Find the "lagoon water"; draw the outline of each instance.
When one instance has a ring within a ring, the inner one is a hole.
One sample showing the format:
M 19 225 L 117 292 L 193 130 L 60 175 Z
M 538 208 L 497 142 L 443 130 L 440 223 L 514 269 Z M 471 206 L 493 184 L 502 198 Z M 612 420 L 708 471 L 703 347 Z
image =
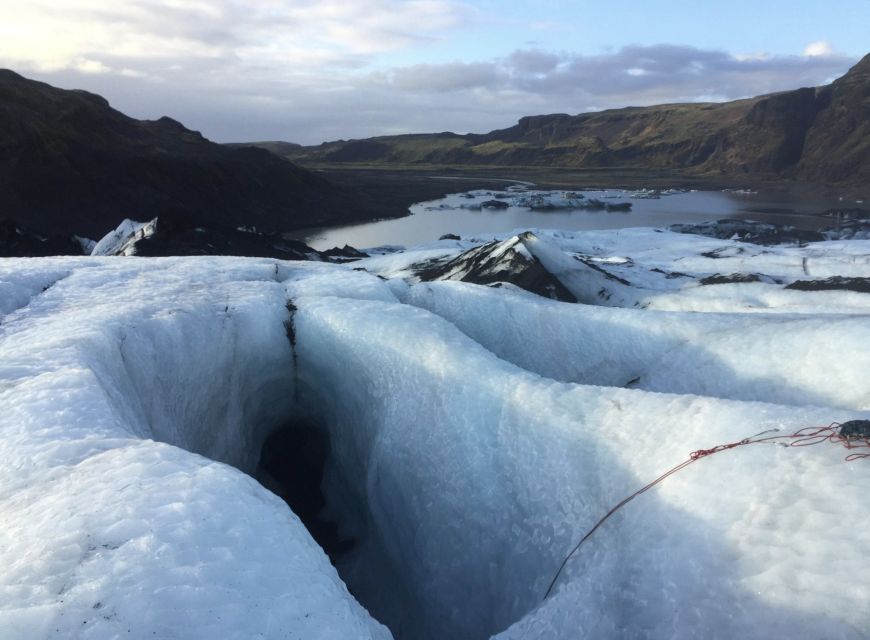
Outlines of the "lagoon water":
M 618 190 L 574 191 L 585 196 L 580 202 L 598 198 L 606 203 L 632 202 L 631 212 L 597 211 L 581 209 L 565 209 L 538 211 L 515 205 L 517 198 L 537 193 L 549 196 L 555 192 L 529 190 L 525 192 L 477 190 L 462 194 L 452 194 L 442 199 L 414 204 L 406 217 L 341 227 L 302 230 L 291 235 L 320 250 L 347 244 L 359 248 L 387 245 L 409 246 L 434 240 L 447 233 L 463 236 L 475 236 L 536 228 L 553 228 L 571 230 L 585 230 L 639 227 L 658 227 L 676 223 L 695 222 L 725 218 L 742 218 L 814 229 L 831 223 L 830 219 L 819 217 L 819 213 L 830 207 L 855 205 L 830 199 L 809 199 L 782 192 L 772 194 L 738 191 L 681 191 L 658 197 L 638 197 L 649 194 Z M 508 208 L 496 210 L 479 208 L 479 204 L 495 198 L 509 204 Z

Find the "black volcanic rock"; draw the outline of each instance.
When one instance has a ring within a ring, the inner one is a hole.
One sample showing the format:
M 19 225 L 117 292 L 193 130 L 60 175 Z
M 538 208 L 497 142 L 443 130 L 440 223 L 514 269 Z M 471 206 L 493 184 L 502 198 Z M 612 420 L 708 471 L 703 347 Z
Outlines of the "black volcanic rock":
M 860 277 L 852 277 L 834 276 L 826 279 L 814 280 L 799 280 L 791 283 L 785 287 L 787 289 L 805 291 L 845 290 L 863 293 L 870 293 L 870 278 Z
M 716 274 L 700 279 L 699 282 L 702 285 L 713 285 L 726 284 L 743 283 L 762 282 L 766 281 L 761 275 L 752 273 L 745 274 L 743 273 L 734 273 L 730 274 Z
M 248 224 L 268 232 L 372 218 L 374 213 L 360 210 L 352 189 L 335 187 L 323 178 L 265 150 L 251 147 L 229 147 L 211 142 L 167 116 L 155 121 L 137 121 L 111 108 L 105 99 L 87 92 L 63 90 L 24 78 L 12 71 L 0 70 L 0 199 L 3 214 L 40 233 L 66 233 L 93 236 L 115 226 L 121 218 L 151 219 L 167 208 L 181 207 L 204 225 L 231 228 Z
M 176 223 L 164 223 L 158 218 L 156 233 L 136 243 L 136 256 L 181 256 L 204 255 L 226 255 L 276 258 L 286 260 L 315 260 L 323 258 L 317 251 L 299 241 L 283 239 L 279 236 L 252 234 L 246 232 L 187 226 L 181 226 Z
M 124 232 L 124 225 L 114 232 L 116 236 L 111 250 L 99 255 L 133 255 L 147 257 L 217 255 L 226 255 L 275 258 L 286 260 L 329 260 L 328 256 L 299 241 L 285 239 L 277 235 L 263 234 L 223 228 L 202 226 L 186 212 L 168 210 L 136 232 Z
M 768 246 L 786 244 L 800 244 L 825 240 L 825 236 L 821 232 L 799 229 L 792 226 L 758 222 L 750 220 L 724 219 L 718 221 L 697 223 L 683 223 L 671 225 L 667 228 L 674 232 L 699 235 L 720 239 L 732 239 L 743 242 Z
M 349 245 L 345 244 L 342 248 L 336 247 L 322 252 L 322 255 L 338 262 L 346 262 L 353 261 L 368 257 L 369 255 Z
M 493 199 L 482 202 L 479 206 L 484 209 L 502 210 L 507 209 L 511 206 L 509 203 L 502 200 Z
M 42 236 L 24 228 L 13 220 L 0 217 L 0 257 L 35 257 L 65 255 L 83 255 L 82 245 L 73 236 L 53 235 Z

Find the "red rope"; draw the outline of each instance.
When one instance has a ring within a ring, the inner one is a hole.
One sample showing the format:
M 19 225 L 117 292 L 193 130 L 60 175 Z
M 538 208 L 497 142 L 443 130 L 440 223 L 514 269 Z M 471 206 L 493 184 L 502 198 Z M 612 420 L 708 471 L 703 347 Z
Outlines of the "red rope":
M 851 453 L 845 457 L 845 461 L 849 462 L 870 457 L 870 437 L 847 437 L 839 434 L 840 423 L 833 423 L 825 427 L 808 427 L 791 434 L 759 437 L 779 430 L 776 429 L 765 431 L 740 441 L 719 445 L 709 449 L 700 449 L 691 453 L 688 459 L 675 466 L 621 501 L 608 511 L 580 540 L 565 557 L 547 589 L 544 600 L 550 595 L 567 563 L 585 542 L 616 512 L 635 498 L 654 487 L 669 477 L 701 459 L 719 452 L 751 444 L 772 443 L 790 447 L 799 447 L 816 445 L 824 442 L 839 443 L 848 450 L 865 449 L 869 452 Z

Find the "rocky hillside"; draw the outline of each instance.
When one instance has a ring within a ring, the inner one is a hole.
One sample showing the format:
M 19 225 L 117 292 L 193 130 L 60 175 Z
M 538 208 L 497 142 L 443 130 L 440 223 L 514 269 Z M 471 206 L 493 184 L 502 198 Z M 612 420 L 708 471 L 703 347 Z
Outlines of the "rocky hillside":
M 870 183 L 870 55 L 867 55 L 845 75 L 828 86 L 818 90 L 822 107 L 807 133 L 802 156 L 799 165 L 799 172 L 806 177 L 840 181 L 848 180 Z
M 168 117 L 149 122 L 133 119 L 111 108 L 106 100 L 88 92 L 63 90 L 24 78 L 12 71 L 0 70 L 0 215 L 42 234 L 73 233 L 99 238 L 124 218 L 144 220 L 179 212 L 210 227 L 254 226 L 259 230 L 271 232 L 376 217 L 351 188 L 337 187 L 323 178 L 265 150 L 251 147 L 233 148 L 213 143 Z
M 282 149 L 284 156 L 305 163 L 512 165 L 588 168 L 640 168 L 683 171 L 699 175 L 789 177 L 835 182 L 858 183 L 870 178 L 870 54 L 833 84 L 817 88 L 806 88 L 724 103 L 693 103 L 624 108 L 577 115 L 558 114 L 524 117 L 513 127 L 484 134 L 459 135 L 450 133 L 392 136 L 360 140 L 329 142 L 318 146 Z

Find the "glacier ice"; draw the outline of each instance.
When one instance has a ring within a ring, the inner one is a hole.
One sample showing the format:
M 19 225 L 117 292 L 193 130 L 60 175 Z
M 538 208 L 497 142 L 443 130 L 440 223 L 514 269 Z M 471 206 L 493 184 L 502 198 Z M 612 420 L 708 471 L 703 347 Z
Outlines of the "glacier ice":
M 843 241 L 773 248 L 651 230 L 577 233 L 534 231 L 554 260 L 582 266 L 575 254 L 633 284 L 620 304 L 588 306 L 551 301 L 510 286 L 491 288 L 456 282 L 417 283 L 411 267 L 423 258 L 444 260 L 493 239 L 446 241 L 343 265 L 237 258 L 58 258 L 0 260 L 0 560 L 0 638 L 150 638 L 388 638 L 424 638 L 862 638 L 870 626 L 870 581 L 861 570 L 870 551 L 870 508 L 861 489 L 870 475 L 867 462 L 844 463 L 844 451 L 830 445 L 796 449 L 762 445 L 725 452 L 701 461 L 618 513 L 572 559 L 551 598 L 541 598 L 569 548 L 609 507 L 694 451 L 775 428 L 790 433 L 800 428 L 868 416 L 867 370 L 870 323 L 866 294 L 840 291 L 788 291 L 771 282 L 700 286 L 691 278 L 714 271 L 765 273 L 783 282 L 812 277 L 867 277 L 870 241 Z M 251 478 L 265 437 L 295 416 L 323 428 L 330 444 L 323 484 L 329 515 L 357 546 L 336 560 L 341 577 L 287 505 Z
M 0 551 L 5 569 L 0 584 L 0 637 L 12 639 L 91 637 L 236 638 L 301 636 L 315 638 L 385 638 L 390 636 L 350 596 L 326 558 L 285 504 L 237 469 L 253 470 L 260 441 L 290 408 L 293 396 L 292 358 L 284 332 L 286 295 L 274 262 L 239 259 L 212 260 L 61 259 L 41 261 L 43 273 L 29 259 L 6 264 L 3 281 L 15 283 L 17 265 L 28 280 L 54 278 L 61 264 L 70 275 L 4 317 L 0 326 L 0 496 Z
M 93 245 L 89 253 L 93 256 L 126 255 L 135 255 L 135 241 L 151 236 L 155 231 L 157 222 L 156 218 L 146 222 L 137 222 L 130 219 L 124 219 L 115 230 L 111 231 Z
M 854 373 L 870 362 L 867 317 L 850 315 L 832 321 L 828 315 L 782 315 L 767 317 L 756 314 L 653 312 L 639 313 L 631 309 L 561 304 L 524 293 L 450 282 L 412 284 L 402 295 L 403 300 L 438 314 L 498 356 L 528 370 L 556 380 L 675 393 L 688 393 L 734 399 L 870 410 L 870 385 Z

